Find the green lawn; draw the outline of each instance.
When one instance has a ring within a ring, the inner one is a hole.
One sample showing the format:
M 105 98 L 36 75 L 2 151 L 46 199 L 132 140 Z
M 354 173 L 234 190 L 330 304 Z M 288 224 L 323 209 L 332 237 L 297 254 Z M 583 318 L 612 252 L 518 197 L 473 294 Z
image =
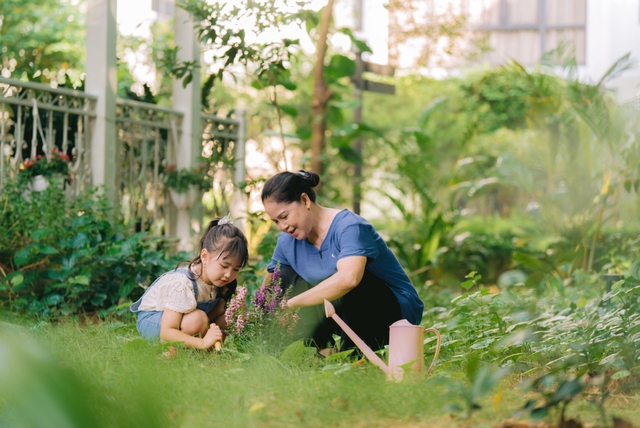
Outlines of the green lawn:
M 452 427 L 501 426 L 528 398 L 521 392 L 515 375 L 506 379 L 482 400 L 483 407 L 468 419 L 448 413 L 444 407 L 459 400 L 449 392 L 449 384 L 465 377 L 460 366 L 441 360 L 431 377 L 399 383 L 387 382 L 382 372 L 370 364 L 349 364 L 309 357 L 300 362 L 285 363 L 263 352 L 240 353 L 230 348 L 216 354 L 182 349 L 172 359 L 165 356 L 167 345 L 150 344 L 138 337 L 134 325 L 115 322 L 84 326 L 72 321 L 54 325 L 20 320 L 6 313 L 1 316 L 0 335 L 0 427 L 79 426 L 158 426 L 181 427 L 211 426 L 232 427 L 300 427 Z M 607 408 L 609 413 L 622 416 L 632 421 L 640 420 L 640 398 L 637 393 L 612 397 Z M 579 416 L 583 422 L 598 422 L 597 411 L 589 403 L 582 401 L 570 405 L 569 414 Z M 501 390 L 503 394 L 499 402 L 494 398 Z

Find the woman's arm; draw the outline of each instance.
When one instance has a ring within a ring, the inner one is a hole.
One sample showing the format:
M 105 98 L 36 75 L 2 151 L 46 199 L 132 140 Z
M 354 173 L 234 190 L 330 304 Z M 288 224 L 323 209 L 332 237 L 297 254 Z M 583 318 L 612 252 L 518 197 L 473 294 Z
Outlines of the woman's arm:
M 164 309 L 163 315 L 161 320 L 160 339 L 171 342 L 184 342 L 185 346 L 198 349 L 208 349 L 214 346 L 215 342 L 222 340 L 222 333 L 217 325 L 212 324 L 203 338 L 195 337 L 180 331 L 180 325 L 184 314 L 174 311 L 168 309 Z
M 345 295 L 359 284 L 363 277 L 367 261 L 367 257 L 363 256 L 350 256 L 339 260 L 337 264 L 337 272 L 314 287 L 288 300 L 287 305 L 291 308 L 296 308 L 315 305 L 322 304 L 325 299 L 331 301 L 339 298 Z

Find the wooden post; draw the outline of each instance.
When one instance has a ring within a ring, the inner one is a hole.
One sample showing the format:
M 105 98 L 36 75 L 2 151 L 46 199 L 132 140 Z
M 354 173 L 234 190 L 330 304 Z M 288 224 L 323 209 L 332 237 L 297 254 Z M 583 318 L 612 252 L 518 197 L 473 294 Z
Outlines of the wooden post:
M 231 217 L 235 219 L 235 224 L 246 233 L 247 231 L 247 197 L 240 185 L 246 180 L 246 165 L 245 161 L 246 155 L 246 126 L 245 111 L 241 109 L 236 109 L 236 118 L 239 122 L 238 127 L 238 135 L 234 145 L 234 166 L 233 173 L 234 191 L 231 199 L 230 210 Z
M 182 130 L 177 146 L 176 155 L 176 164 L 178 169 L 189 168 L 193 167 L 202 153 L 202 128 L 200 104 L 201 100 L 199 67 L 194 67 L 192 81 L 184 88 L 181 80 L 174 80 L 172 89 L 173 101 L 173 108 L 184 113 L 183 119 Z M 181 8 L 176 6 L 174 12 L 175 45 L 179 47 L 178 54 L 178 61 L 199 61 L 200 55 L 199 45 L 195 31 L 195 24 L 187 12 Z M 180 239 L 178 249 L 188 251 L 193 250 L 193 243 L 191 238 L 195 233 L 201 234 L 201 227 L 202 207 L 200 201 L 203 194 L 199 194 L 192 210 L 178 209 L 176 215 L 170 217 L 176 221 L 169 228 L 170 234 Z
M 85 89 L 86 93 L 97 96 L 96 109 L 96 116 L 88 147 L 90 158 L 93 186 L 103 186 L 104 195 L 112 205 L 118 205 L 116 198 L 116 172 L 118 150 L 115 125 L 117 85 L 116 52 L 117 29 L 116 22 L 116 6 L 117 0 L 87 0 L 86 71 Z

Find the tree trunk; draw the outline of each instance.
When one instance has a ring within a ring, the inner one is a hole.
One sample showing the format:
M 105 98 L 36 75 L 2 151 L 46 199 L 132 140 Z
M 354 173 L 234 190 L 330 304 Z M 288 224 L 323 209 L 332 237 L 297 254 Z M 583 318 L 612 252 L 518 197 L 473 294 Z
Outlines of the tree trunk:
M 324 151 L 325 145 L 326 115 L 327 105 L 333 94 L 326 84 L 324 77 L 324 60 L 327 49 L 327 38 L 329 26 L 331 19 L 334 0 L 329 0 L 323 11 L 320 25 L 319 38 L 317 47 L 316 60 L 314 67 L 314 92 L 312 102 L 312 125 L 311 148 L 311 169 L 320 175 L 323 173 L 323 162 L 321 158 Z

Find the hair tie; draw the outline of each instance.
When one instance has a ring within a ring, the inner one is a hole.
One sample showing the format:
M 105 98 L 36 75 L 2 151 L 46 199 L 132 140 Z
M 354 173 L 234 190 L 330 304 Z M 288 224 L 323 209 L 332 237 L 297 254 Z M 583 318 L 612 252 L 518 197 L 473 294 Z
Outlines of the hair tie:
M 225 217 L 221 218 L 218 222 L 218 226 L 224 225 L 228 224 L 233 225 L 233 220 L 231 217 L 230 213 L 228 213 Z
M 305 180 L 310 178 L 310 174 L 307 171 L 301 170 L 296 174 L 298 175 L 304 179 L 306 179 Z

